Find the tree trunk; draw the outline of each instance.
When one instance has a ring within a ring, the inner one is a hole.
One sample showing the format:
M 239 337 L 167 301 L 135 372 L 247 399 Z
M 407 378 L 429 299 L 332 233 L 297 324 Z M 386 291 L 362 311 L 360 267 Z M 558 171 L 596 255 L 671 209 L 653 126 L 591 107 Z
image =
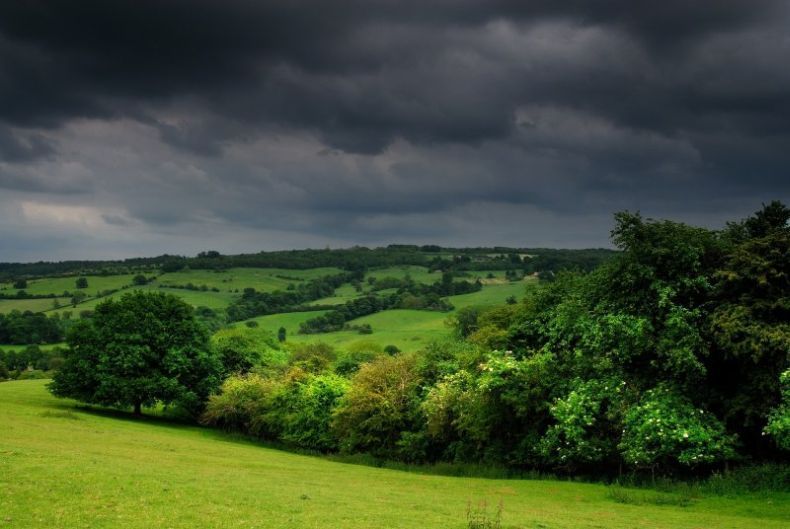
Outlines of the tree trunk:
M 139 402 L 135 402 L 134 407 L 134 415 L 140 417 L 138 416 L 142 416 L 141 403 Z

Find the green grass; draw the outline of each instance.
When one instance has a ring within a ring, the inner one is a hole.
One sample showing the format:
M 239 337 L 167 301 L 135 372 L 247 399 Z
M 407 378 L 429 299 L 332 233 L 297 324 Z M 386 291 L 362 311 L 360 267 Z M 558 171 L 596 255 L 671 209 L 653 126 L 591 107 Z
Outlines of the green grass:
M 306 312 L 298 312 L 282 313 L 258 317 L 251 320 L 257 322 L 261 328 L 268 330 L 276 335 L 279 327 L 285 327 L 289 341 L 296 336 L 298 330 L 301 323 L 307 320 L 324 314 L 327 311 L 308 311 Z
M 23 350 L 29 346 L 27 345 L 20 345 L 4 344 L 0 344 L 0 350 L 5 351 L 19 351 Z M 60 342 L 62 343 L 50 344 L 42 344 L 37 346 L 43 351 L 48 351 L 52 350 L 56 348 L 66 348 L 66 342 Z
M 73 293 L 80 291 L 91 297 L 95 296 L 98 292 L 106 290 L 119 289 L 132 284 L 133 275 L 124 275 L 98 276 L 85 276 L 88 281 L 88 287 L 84 289 L 77 289 L 75 283 L 78 276 L 41 278 L 43 279 L 28 280 L 25 291 L 33 295 L 61 294 L 65 291 Z M 8 288 L 8 284 L 3 285 Z
M 335 289 L 335 293 L 334 296 L 318 299 L 308 304 L 311 305 L 337 305 L 345 303 L 362 295 L 364 295 L 364 292 L 359 292 L 350 284 L 346 283 Z
M 301 322 L 316 316 L 322 313 L 307 312 L 268 316 L 256 319 L 261 325 L 276 332 L 280 325 L 285 326 L 288 334 L 288 341 L 300 343 L 324 342 L 341 349 L 358 340 L 372 340 L 383 346 L 394 345 L 403 351 L 417 351 L 432 341 L 446 337 L 450 330 L 445 322 L 452 313 L 400 309 L 385 311 L 353 320 L 349 324 L 370 324 L 374 334 L 362 335 L 355 331 L 341 331 L 309 335 L 301 335 L 297 334 Z M 536 283 L 532 279 L 516 282 L 501 282 L 485 285 L 481 291 L 447 298 L 457 310 L 469 306 L 491 306 L 504 304 L 508 297 L 513 296 L 519 299 L 523 298 L 526 288 Z
M 370 271 L 366 274 L 366 279 L 369 277 L 374 277 L 378 279 L 389 277 L 401 279 L 409 275 L 415 282 L 429 284 L 441 280 L 442 275 L 440 271 L 430 272 L 428 268 L 415 265 L 404 265 L 398 266 L 374 269 Z
M 217 288 L 226 293 L 231 290 L 242 292 L 244 288 L 254 288 L 259 291 L 285 290 L 289 284 L 296 284 L 323 276 L 340 273 L 338 268 L 316 268 L 305 270 L 298 270 L 271 268 L 233 268 L 226 271 L 218 272 L 207 270 L 188 270 L 163 274 L 156 281 L 156 285 L 184 285 L 191 283 L 197 286 L 205 285 L 210 288 Z
M 352 320 L 351 324 L 370 324 L 374 332 L 369 335 L 362 335 L 355 331 L 344 331 L 307 335 L 301 335 L 289 332 L 288 341 L 301 343 L 316 342 L 320 341 L 342 349 L 353 342 L 361 340 L 378 342 L 381 346 L 394 345 L 403 351 L 415 351 L 420 349 L 431 341 L 441 338 L 446 335 L 449 329 L 445 324 L 448 313 L 429 311 L 395 309 L 384 311 Z
M 224 528 L 465 529 L 466 503 L 486 500 L 491 507 L 503 501 L 502 528 L 633 528 L 672 529 L 693 528 L 768 529 L 786 527 L 790 514 L 790 495 L 778 493 L 732 497 L 707 496 L 693 500 L 685 506 L 651 503 L 632 504 L 614 499 L 604 485 L 542 480 L 510 480 L 444 477 L 346 464 L 266 448 L 216 431 L 166 422 L 160 419 L 132 420 L 128 415 L 81 408 L 68 401 L 59 401 L 46 394 L 43 381 L 0 382 L 0 525 L 11 528 Z
M 26 311 L 37 312 L 47 311 L 53 308 L 53 303 L 54 299 L 57 299 L 61 306 L 65 305 L 69 302 L 70 298 L 43 298 L 41 299 L 0 299 L 0 314 L 7 313 L 17 310 L 24 312 Z
M 456 310 L 462 308 L 470 306 L 479 306 L 484 307 L 504 304 L 509 296 L 514 296 L 519 300 L 523 298 L 528 287 L 536 284 L 536 280 L 532 279 L 525 279 L 525 280 L 514 282 L 506 282 L 484 285 L 481 291 L 449 297 L 448 300 L 452 303 Z

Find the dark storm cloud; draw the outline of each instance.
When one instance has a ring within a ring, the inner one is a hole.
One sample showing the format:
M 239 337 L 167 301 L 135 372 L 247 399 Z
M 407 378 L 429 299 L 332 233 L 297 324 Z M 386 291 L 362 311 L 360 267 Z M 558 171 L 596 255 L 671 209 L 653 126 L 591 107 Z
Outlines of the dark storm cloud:
M 0 187 L 34 204 L 20 210 L 24 222 L 63 219 L 133 231 L 152 226 L 175 237 L 179 226 L 207 226 L 223 235 L 238 227 L 249 231 L 245 244 L 268 229 L 274 238 L 260 244 L 285 247 L 320 237 L 337 243 L 386 242 L 399 234 L 475 244 L 490 241 L 493 233 L 512 233 L 501 226 L 549 222 L 545 242 L 562 241 L 572 224 L 559 218 L 574 218 L 602 234 L 589 244 L 604 244 L 611 211 L 626 208 L 714 223 L 754 210 L 761 200 L 790 198 L 790 67 L 790 9 L 786 0 L 634 1 L 468 0 L 275 0 L 37 0 L 0 3 Z M 583 230 L 564 239 L 576 245 L 591 233 Z

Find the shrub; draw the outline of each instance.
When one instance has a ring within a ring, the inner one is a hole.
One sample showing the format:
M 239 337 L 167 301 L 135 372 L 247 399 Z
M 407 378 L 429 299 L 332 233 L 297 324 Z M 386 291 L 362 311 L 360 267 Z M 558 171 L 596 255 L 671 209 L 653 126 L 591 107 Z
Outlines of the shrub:
M 304 344 L 295 344 L 291 346 L 291 352 L 289 362 L 291 366 L 299 367 L 309 372 L 318 373 L 328 370 L 330 366 L 337 358 L 337 353 L 330 345 L 320 342 L 316 343 Z
M 623 434 L 619 447 L 626 462 L 636 467 L 674 466 L 695 467 L 732 459 L 735 455 L 733 449 L 734 439 L 726 434 L 720 421 L 711 414 L 700 408 L 696 408 L 686 399 L 666 387 L 659 387 L 645 393 L 639 405 L 631 407 L 625 415 Z
M 556 423 L 549 427 L 540 444 L 540 452 L 548 463 L 567 468 L 577 465 L 587 465 L 601 462 L 612 457 L 615 448 L 611 440 L 616 427 L 615 422 L 619 423 L 617 412 L 620 394 L 625 386 L 625 382 L 591 380 L 580 383 L 564 398 L 560 399 L 550 408 L 550 412 Z
M 276 431 L 280 441 L 297 447 L 325 452 L 337 449 L 337 441 L 330 429 L 332 414 L 342 396 L 346 393 L 349 383 L 347 379 L 333 374 L 309 375 L 292 377 L 290 383 L 282 385 L 271 401 L 271 407 L 265 419 L 271 431 Z
M 397 443 L 402 438 L 402 433 L 417 430 L 420 416 L 417 392 L 421 381 L 416 368 L 416 358 L 412 355 L 400 355 L 395 357 L 383 356 L 362 366 L 352 379 L 351 387 L 336 411 L 333 426 L 341 441 L 341 448 L 347 451 L 365 451 L 381 457 L 397 457 L 398 453 Z
M 201 423 L 245 433 L 263 433 L 254 431 L 259 424 L 259 418 L 266 413 L 273 395 L 280 388 L 277 383 L 255 374 L 251 374 L 244 376 L 231 376 L 224 381 L 218 394 L 210 396 L 205 410 L 201 417 Z
M 790 450 L 790 368 L 782 373 L 780 377 L 782 398 L 780 405 L 770 414 L 767 425 L 764 430 L 765 433 L 772 436 L 778 446 L 785 450 Z

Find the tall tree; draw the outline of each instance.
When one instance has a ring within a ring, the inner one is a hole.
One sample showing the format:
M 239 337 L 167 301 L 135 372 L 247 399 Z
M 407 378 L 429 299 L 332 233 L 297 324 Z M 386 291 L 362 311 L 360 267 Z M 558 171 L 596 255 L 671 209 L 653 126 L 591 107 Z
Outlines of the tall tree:
M 192 412 L 198 411 L 209 395 L 219 384 L 220 362 L 210 348 L 204 328 L 196 322 L 191 307 L 173 295 L 138 291 L 124 295 L 118 302 L 112 299 L 97 305 L 93 317 L 74 326 L 67 335 L 68 348 L 63 366 L 55 375 L 49 389 L 56 396 L 73 398 L 83 402 L 111 406 L 132 406 L 136 415 L 141 414 L 142 406 L 152 406 L 158 403 L 180 405 Z

